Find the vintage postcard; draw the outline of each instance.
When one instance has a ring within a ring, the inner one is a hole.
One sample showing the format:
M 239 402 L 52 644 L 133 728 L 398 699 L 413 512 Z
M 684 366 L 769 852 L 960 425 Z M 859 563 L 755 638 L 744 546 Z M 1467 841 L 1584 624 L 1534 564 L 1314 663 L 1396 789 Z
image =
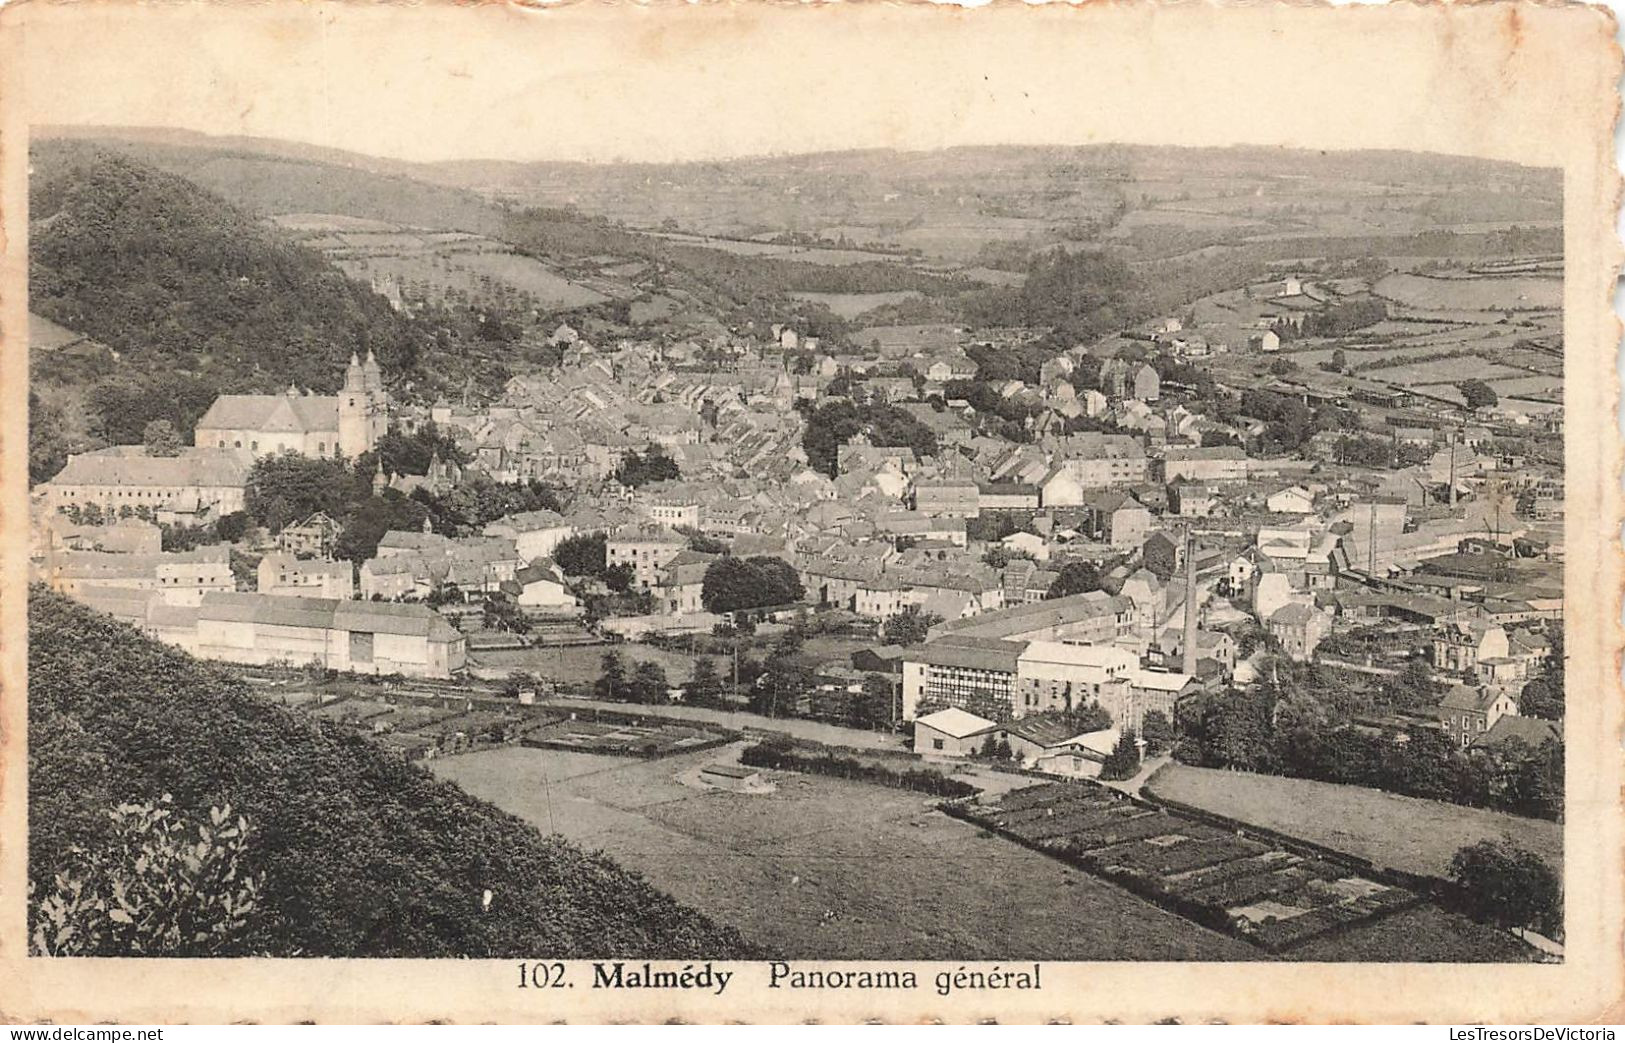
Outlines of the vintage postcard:
M 1622 978 L 1620 594 L 1614 126 L 1621 66 L 1608 13 L 1582 4 L 1218 5 L 647 4 L 39 3 L 0 9 L 4 533 L 0 1017 L 12 1022 L 221 1022 L 1618 1021 Z

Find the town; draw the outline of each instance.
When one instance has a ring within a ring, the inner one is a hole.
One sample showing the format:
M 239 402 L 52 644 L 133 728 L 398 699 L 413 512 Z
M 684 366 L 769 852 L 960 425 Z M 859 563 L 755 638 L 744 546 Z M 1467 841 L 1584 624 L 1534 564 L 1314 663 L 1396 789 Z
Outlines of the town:
M 214 394 L 188 426 L 153 418 L 134 440 L 87 438 L 35 475 L 31 559 L 36 582 L 194 657 L 237 666 L 258 696 L 363 735 L 504 807 L 527 777 L 511 756 L 544 748 L 574 757 L 680 757 L 695 781 L 749 802 L 801 773 L 846 773 L 949 798 L 943 830 L 971 821 L 1034 851 L 1060 852 L 1145 899 L 1274 953 L 1311 959 L 1326 932 L 1414 911 L 1458 851 L 1389 849 L 1385 823 L 1352 838 L 1337 828 L 1385 791 L 1430 809 L 1394 832 L 1463 840 L 1441 807 L 1502 822 L 1484 833 L 1549 853 L 1562 815 L 1564 547 L 1561 255 L 1508 236 L 1494 256 L 1297 256 L 1091 329 L 1003 312 L 982 323 L 940 316 L 882 289 L 857 305 L 825 293 L 800 316 L 708 312 L 677 289 L 637 290 L 658 265 L 611 251 L 559 271 L 573 288 L 551 307 L 537 301 L 558 286 L 503 275 L 521 256 L 487 241 L 310 214 L 272 220 L 415 322 L 453 301 L 522 326 L 500 384 L 426 387 L 362 343 L 345 346 L 348 361 L 282 387 Z M 1209 854 L 1124 878 L 1121 861 L 1093 862 L 1087 824 L 1029 833 L 1033 818 L 1121 822 L 1153 805 L 1157 819 L 1098 842 Z M 1109 282 L 1094 254 L 1059 252 L 1027 268 L 1024 285 Z M 1480 945 L 1560 954 L 1560 923 L 1548 907 Z M 33 319 L 36 356 L 98 350 L 56 314 Z M 1244 894 L 1198 875 L 1263 860 L 1273 882 Z M 1309 878 L 1333 881 L 1342 898 L 1300 902 Z M 665 228 L 666 242 L 724 240 Z M 691 902 L 685 884 L 635 864 Z M 892 254 L 898 269 L 926 279 L 914 258 Z M 795 251 L 861 249 L 818 240 Z M 596 825 L 582 834 L 617 854 Z

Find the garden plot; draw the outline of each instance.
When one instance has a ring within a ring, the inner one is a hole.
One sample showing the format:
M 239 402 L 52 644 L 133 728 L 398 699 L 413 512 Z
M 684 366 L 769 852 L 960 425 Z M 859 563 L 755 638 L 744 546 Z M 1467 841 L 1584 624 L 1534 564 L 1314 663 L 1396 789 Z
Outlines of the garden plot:
M 723 742 L 727 737 L 719 732 L 672 722 L 645 721 L 638 723 L 617 719 L 603 720 L 549 720 L 527 729 L 522 736 L 523 745 L 597 754 L 660 757 Z
M 1227 931 L 1274 953 L 1323 934 L 1417 904 L 1423 900 L 1406 890 L 1365 878 L 1333 862 L 1305 856 L 1186 817 L 1148 808 L 1108 789 L 1077 783 L 1048 783 L 1012 791 L 982 803 L 954 806 L 954 813 L 1027 843 L 1156 901 L 1200 923 Z

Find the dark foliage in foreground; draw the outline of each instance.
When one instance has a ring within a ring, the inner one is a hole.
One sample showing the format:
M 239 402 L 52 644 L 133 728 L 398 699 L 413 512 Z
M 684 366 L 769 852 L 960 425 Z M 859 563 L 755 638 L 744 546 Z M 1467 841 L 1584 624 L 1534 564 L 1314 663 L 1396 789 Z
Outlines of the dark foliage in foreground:
M 134 630 L 36 587 L 29 606 L 29 876 L 44 891 L 75 845 L 92 851 L 113 841 L 107 809 L 172 793 L 178 809 L 207 809 L 227 803 L 257 825 L 249 870 L 265 874 L 258 918 L 241 942 L 243 951 L 276 955 L 427 957 L 513 957 L 544 953 L 561 957 L 741 957 L 759 955 L 738 933 L 690 910 L 600 855 L 585 853 L 525 824 L 339 726 L 324 725 L 254 698 L 234 675 L 138 635 Z M 481 911 L 485 890 L 493 892 L 489 909 Z

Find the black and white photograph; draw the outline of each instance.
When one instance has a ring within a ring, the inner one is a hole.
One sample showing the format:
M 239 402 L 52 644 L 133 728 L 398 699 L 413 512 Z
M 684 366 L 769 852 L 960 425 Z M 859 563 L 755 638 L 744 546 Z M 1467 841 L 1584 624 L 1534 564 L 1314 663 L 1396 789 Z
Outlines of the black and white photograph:
M 1563 163 L 1421 136 L 1335 147 L 1240 113 L 1216 140 L 1134 134 L 915 129 L 888 143 L 867 120 L 763 136 L 681 104 L 637 114 L 629 91 L 599 150 L 582 146 L 582 123 L 601 107 L 572 65 L 544 102 L 488 90 L 474 60 L 415 87 L 381 76 L 368 103 L 387 133 L 328 97 L 321 122 L 219 116 L 219 99 L 145 110 L 140 99 L 28 108 L 25 193 L 26 325 L 26 545 L 26 954 L 55 968 L 88 957 L 501 960 L 502 986 L 661 989 L 685 974 L 721 994 L 736 963 L 763 967 L 757 989 L 934 989 L 922 960 L 961 970 L 965 989 L 1039 990 L 1055 964 L 1362 964 L 1561 968 L 1566 962 L 1565 859 L 1580 857 L 1565 800 L 1577 703 L 1614 696 L 1565 684 L 1576 614 L 1607 624 L 1618 604 L 1574 605 L 1566 573 L 1599 574 L 1600 493 L 1569 510 L 1566 389 L 1613 373 L 1576 350 L 1565 295 L 1577 211 Z M 636 52 L 656 81 L 688 59 L 654 41 Z M 415 121 L 411 103 L 442 77 L 459 99 Z M 288 76 L 306 84 L 337 56 L 301 51 Z M 577 129 L 557 141 L 545 130 L 555 108 Z

